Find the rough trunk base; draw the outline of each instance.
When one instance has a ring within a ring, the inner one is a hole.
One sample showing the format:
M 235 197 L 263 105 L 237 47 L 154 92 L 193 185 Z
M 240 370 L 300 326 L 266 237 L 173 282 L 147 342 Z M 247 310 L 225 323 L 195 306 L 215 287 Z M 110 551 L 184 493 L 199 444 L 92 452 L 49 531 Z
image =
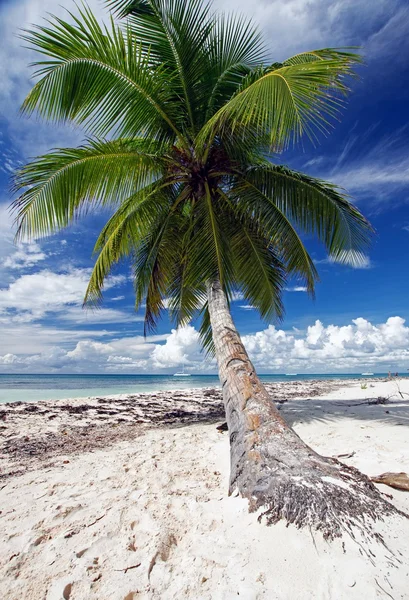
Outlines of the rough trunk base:
M 374 529 L 374 523 L 392 515 L 408 516 L 386 500 L 369 478 L 353 467 L 348 466 L 335 459 L 320 456 L 300 441 L 301 445 L 296 452 L 291 448 L 292 455 L 287 455 L 282 445 L 276 455 L 267 456 L 263 451 L 251 449 L 249 457 L 244 457 L 241 466 L 233 469 L 230 493 L 236 489 L 249 500 L 249 511 L 259 511 L 258 521 L 271 525 L 282 520 L 299 528 L 304 527 L 321 532 L 325 540 L 332 540 L 346 534 L 355 539 L 357 531 L 366 536 L 383 543 L 383 539 Z
M 207 283 L 209 311 L 230 438 L 231 454 L 230 494 L 237 489 L 243 497 L 248 498 L 251 511 L 260 511 L 259 520 L 265 520 L 267 524 L 274 524 L 281 520 L 300 528 L 305 526 L 322 532 L 325 539 L 335 539 L 346 533 L 353 537 L 356 530 L 382 541 L 372 525 L 378 520 L 382 520 L 389 515 L 405 515 L 386 500 L 369 479 L 357 470 L 341 463 L 337 460 L 320 456 L 301 440 L 285 421 L 257 375 L 233 322 L 225 293 L 219 280 L 214 280 Z

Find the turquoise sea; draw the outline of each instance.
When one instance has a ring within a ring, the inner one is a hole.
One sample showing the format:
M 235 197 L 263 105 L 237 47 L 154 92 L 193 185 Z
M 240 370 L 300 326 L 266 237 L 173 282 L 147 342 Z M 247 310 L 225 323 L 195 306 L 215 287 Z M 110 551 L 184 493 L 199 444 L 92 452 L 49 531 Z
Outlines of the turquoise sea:
M 51 375 L 39 374 L 33 375 L 1 374 L 0 379 L 0 403 L 20 401 L 33 401 L 51 399 L 63 399 L 71 397 L 83 397 L 133 393 L 192 388 L 213 387 L 219 387 L 219 381 L 217 375 L 192 375 L 188 377 L 175 377 L 171 375 L 106 375 L 102 374 L 92 375 Z M 341 379 L 382 377 L 388 374 L 380 373 L 364 377 L 360 374 L 341 374 L 297 374 L 287 375 L 281 374 L 261 375 L 261 379 L 266 382 L 273 382 L 293 380 L 332 379 Z

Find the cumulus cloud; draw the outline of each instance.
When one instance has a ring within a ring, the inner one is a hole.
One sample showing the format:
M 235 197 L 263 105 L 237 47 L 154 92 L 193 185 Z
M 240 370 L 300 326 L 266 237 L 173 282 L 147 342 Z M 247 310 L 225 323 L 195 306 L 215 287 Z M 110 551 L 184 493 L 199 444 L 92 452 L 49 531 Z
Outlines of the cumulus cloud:
M 325 324 L 318 320 L 304 331 L 293 328 L 290 332 L 271 325 L 263 330 L 243 337 L 243 341 L 256 368 L 265 373 L 283 372 L 314 373 L 359 372 L 369 370 L 374 372 L 405 371 L 409 362 L 409 328 L 402 317 L 392 316 L 382 323 L 374 324 L 360 317 L 345 325 Z M 65 348 L 57 345 L 45 348 L 42 352 L 20 353 L 11 344 L 5 343 L 0 351 L 0 368 L 4 371 L 37 371 L 42 370 L 86 372 L 170 372 L 184 364 L 187 371 L 199 373 L 216 371 L 216 361 L 207 358 L 201 351 L 198 332 L 190 325 L 160 336 L 149 336 L 119 337 L 105 341 L 101 339 L 82 339 L 76 342 L 72 348 Z
M 58 273 L 47 269 L 31 274 L 25 274 L 9 284 L 8 287 L 0 289 L 0 317 L 4 320 L 30 321 L 43 318 L 46 314 L 55 313 L 61 313 L 62 320 L 96 322 L 125 320 L 130 319 L 128 315 L 108 309 L 92 312 L 91 311 L 83 312 L 81 308 L 90 273 L 90 269 L 71 269 L 66 272 Z M 119 275 L 108 278 L 104 289 L 109 289 L 125 282 L 126 276 Z
M 265 370 L 279 371 L 294 369 L 304 372 L 346 372 L 369 367 L 374 371 L 387 371 L 390 367 L 403 369 L 409 358 L 409 328 L 402 317 L 389 317 L 385 323 L 375 325 L 362 318 L 355 319 L 349 324 L 344 326 L 330 325 L 326 326 L 319 320 L 309 326 L 304 334 L 290 333 L 271 326 L 253 335 L 245 336 L 243 340 L 255 364 Z
M 154 369 L 161 369 L 180 366 L 185 363 L 188 368 L 197 366 L 198 363 L 202 365 L 205 360 L 201 351 L 198 332 L 192 326 L 188 326 L 171 331 L 171 333 L 164 344 L 156 346 L 151 355 L 151 363 Z
M 3 264 L 4 268 L 17 269 L 22 269 L 34 266 L 37 262 L 45 260 L 46 256 L 37 242 L 23 242 L 16 247 L 16 250 L 7 256 Z

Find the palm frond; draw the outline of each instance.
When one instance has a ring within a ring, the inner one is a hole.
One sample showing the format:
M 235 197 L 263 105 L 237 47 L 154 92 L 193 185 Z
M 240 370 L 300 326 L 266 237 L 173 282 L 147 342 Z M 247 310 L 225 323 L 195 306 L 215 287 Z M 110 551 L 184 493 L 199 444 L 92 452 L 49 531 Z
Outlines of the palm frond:
M 138 10 L 142 12 L 143 10 L 152 15 L 152 10 L 150 7 L 148 0 L 105 0 L 104 4 L 110 9 L 115 16 L 121 19 L 126 17 L 134 11 Z
M 29 114 L 35 110 L 46 119 L 56 121 L 71 121 L 83 125 L 93 136 L 104 137 L 111 133 L 121 137 L 140 135 L 171 140 L 184 138 L 178 129 L 178 113 L 175 105 L 168 102 L 170 97 L 174 96 L 170 74 L 159 67 L 152 69 L 149 58 L 140 45 L 135 44 L 129 28 L 124 32 L 112 22 L 110 28 L 101 26 L 89 9 L 85 7 L 78 17 L 71 15 L 74 25 L 56 17 L 50 17 L 49 25 L 25 31 L 22 37 L 32 49 L 50 58 L 33 64 L 39 68 L 34 75 L 40 78 L 23 103 L 22 111 Z
M 53 152 L 36 159 L 16 172 L 14 180 L 14 191 L 28 188 L 11 204 L 17 214 L 18 230 L 17 237 L 41 237 L 52 233 L 66 226 L 83 212 L 108 204 L 117 204 L 151 181 L 160 176 L 164 168 L 161 158 L 163 150 L 159 151 L 161 145 L 136 139 L 104 141 L 94 139 L 77 148 L 58 149 Z
M 209 79 L 209 67 L 206 50 L 209 36 L 214 26 L 214 20 L 210 12 L 210 4 L 201 0 L 191 0 L 187 2 L 179 0 L 147 0 L 142 2 L 124 3 L 113 3 L 121 16 L 128 16 L 128 25 L 136 42 L 149 52 L 150 60 L 155 62 L 169 73 L 173 81 L 173 90 L 178 101 L 179 107 L 186 115 L 186 128 L 194 133 L 198 120 L 203 121 L 204 110 L 198 82 Z
M 246 300 L 256 308 L 264 319 L 269 320 L 282 318 L 284 312 L 281 297 L 285 282 L 285 266 L 281 260 L 272 240 L 265 237 L 256 219 L 252 218 L 236 205 L 229 192 L 229 196 L 219 188 L 217 191 L 220 197 L 225 204 L 229 214 L 230 225 L 228 229 L 230 240 L 229 239 L 234 268 L 234 283 L 232 282 L 231 288 L 235 287 L 241 290 Z M 241 196 L 239 203 L 244 203 Z
M 171 320 L 178 326 L 182 326 L 190 322 L 202 308 L 206 300 L 206 286 L 204 280 L 189 282 L 189 277 L 194 269 L 192 262 L 191 248 L 195 227 L 195 220 L 194 199 L 184 210 L 184 228 L 179 230 L 180 246 L 180 257 L 172 280 L 170 284 L 168 292 L 169 298 L 169 303 L 168 307 Z
M 174 282 L 183 255 L 182 236 L 187 224 L 187 220 L 183 210 L 177 210 L 179 203 L 183 202 L 186 197 L 183 188 L 180 192 L 177 187 L 170 190 L 168 194 L 168 208 L 163 213 L 160 218 L 156 218 L 153 226 L 136 248 L 133 266 L 136 297 L 136 307 L 146 300 L 144 333 L 154 329 L 165 306 L 164 302 Z
M 210 36 L 208 52 L 210 65 L 206 80 L 209 86 L 206 92 L 207 108 L 205 116 L 205 122 L 229 99 L 230 99 L 241 85 L 245 76 L 264 60 L 266 52 L 262 37 L 258 29 L 250 22 L 241 17 L 236 17 L 232 15 L 219 15 Z
M 237 126 L 254 128 L 263 135 L 267 131 L 273 148 L 280 150 L 287 147 L 292 142 L 296 144 L 305 133 L 313 142 L 317 139 L 317 134 L 327 134 L 334 119 L 338 118 L 344 103 L 343 99 L 349 90 L 346 84 L 346 78 L 354 74 L 353 67 L 361 61 L 359 55 L 328 49 L 326 58 L 321 60 L 311 60 L 308 52 L 303 63 L 295 59 L 289 64 L 275 64 L 268 67 L 259 67 L 254 73 L 250 73 L 236 93 L 207 123 L 200 134 L 202 140 L 211 138 L 224 128 L 233 129 Z
M 171 182 L 158 181 L 151 184 L 126 199 L 108 221 L 102 230 L 95 244 L 94 252 L 98 254 L 85 295 L 84 303 L 90 305 L 98 305 L 102 298 L 102 293 L 105 281 L 115 264 L 125 257 L 138 252 L 139 246 L 145 243 L 146 238 L 150 236 L 152 231 L 157 227 L 157 223 L 167 217 L 169 210 L 169 200 L 166 191 L 167 187 L 172 186 Z
M 340 262 L 350 262 L 359 264 L 367 252 L 373 231 L 371 225 L 355 206 L 350 201 L 344 191 L 332 184 L 295 171 L 283 166 L 266 164 L 250 168 L 246 174 L 246 180 L 253 185 L 274 203 L 277 208 L 306 233 L 315 236 L 324 243 L 330 256 Z
M 207 301 L 203 307 L 201 313 L 201 321 L 199 329 L 199 336 L 201 344 L 207 355 L 211 356 L 215 356 L 215 347 L 213 339 L 209 311 Z
M 307 287 L 309 293 L 313 296 L 315 286 L 318 276 L 315 266 L 296 230 L 290 220 L 277 205 L 272 197 L 267 195 L 251 182 L 250 178 L 241 178 L 228 190 L 228 195 L 234 203 L 234 208 L 239 217 L 244 221 L 248 221 L 258 228 L 261 238 L 267 240 L 267 245 L 271 244 L 279 253 L 288 273 L 301 279 Z

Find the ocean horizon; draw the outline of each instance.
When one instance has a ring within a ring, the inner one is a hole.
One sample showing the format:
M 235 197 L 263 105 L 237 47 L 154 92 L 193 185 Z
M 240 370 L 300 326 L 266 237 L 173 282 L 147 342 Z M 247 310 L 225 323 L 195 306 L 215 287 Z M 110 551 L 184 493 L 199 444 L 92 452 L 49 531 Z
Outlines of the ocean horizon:
M 192 374 L 187 377 L 176 377 L 172 374 L 25 374 L 0 374 L 0 403 L 21 401 L 25 402 L 45 400 L 61 400 L 73 397 L 84 397 L 105 396 L 117 394 L 128 394 L 166 390 L 174 390 L 194 388 L 219 387 L 220 383 L 217 374 Z M 342 373 L 300 374 L 292 373 L 290 374 L 260 374 L 261 380 L 267 383 L 296 380 L 329 379 L 368 379 L 382 377 L 386 377 L 388 373 L 374 373 L 366 376 L 361 373 Z M 408 377 L 409 373 L 402 373 L 399 377 Z

